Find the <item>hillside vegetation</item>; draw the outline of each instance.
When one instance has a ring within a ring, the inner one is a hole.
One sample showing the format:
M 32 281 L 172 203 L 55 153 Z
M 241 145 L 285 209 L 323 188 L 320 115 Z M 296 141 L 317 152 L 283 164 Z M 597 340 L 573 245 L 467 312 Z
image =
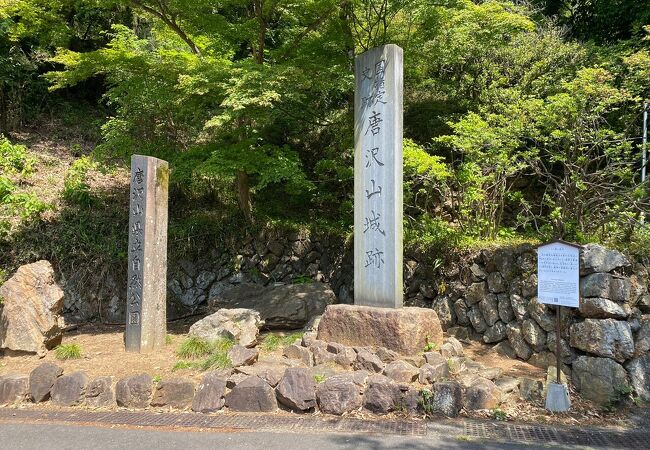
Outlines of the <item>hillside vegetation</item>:
M 0 132 L 5 135 L 0 142 L 0 268 L 8 272 L 24 262 L 43 257 L 89 270 L 125 262 L 128 161 L 134 152 L 167 159 L 171 165 L 170 242 L 171 255 L 195 252 L 214 242 L 224 246 L 262 227 L 325 227 L 342 234 L 351 233 L 353 202 L 353 56 L 369 48 L 392 42 L 404 48 L 404 156 L 406 246 L 439 249 L 514 240 L 540 241 L 558 237 L 579 242 L 598 241 L 650 256 L 648 183 L 640 183 L 642 106 L 650 96 L 650 1 L 566 1 L 374 0 L 21 0 L 0 1 Z

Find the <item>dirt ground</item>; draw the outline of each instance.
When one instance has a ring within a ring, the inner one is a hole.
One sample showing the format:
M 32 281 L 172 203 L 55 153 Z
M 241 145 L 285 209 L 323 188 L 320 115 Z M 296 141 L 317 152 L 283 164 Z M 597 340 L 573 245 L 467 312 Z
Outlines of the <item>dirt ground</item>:
M 204 372 L 196 369 L 171 370 L 179 359 L 176 355 L 176 349 L 185 338 L 190 325 L 195 320 L 187 319 L 169 325 L 168 332 L 172 342 L 156 352 L 139 354 L 125 352 L 123 341 L 124 327 L 103 325 L 88 324 L 65 333 L 62 343 L 76 343 L 81 347 L 82 359 L 57 361 L 52 350 L 42 359 L 35 356 L 0 356 L 0 376 L 13 373 L 27 374 L 44 361 L 52 361 L 62 367 L 65 373 L 81 370 L 87 373 L 90 378 L 111 375 L 115 381 L 126 376 L 145 373 L 161 379 L 186 378 L 199 382 Z M 545 410 L 542 402 L 536 404 L 520 400 L 517 394 L 507 394 L 499 408 L 500 415 L 499 420 L 571 425 L 614 426 L 622 427 L 639 426 L 631 420 L 637 408 L 631 407 L 616 411 L 606 413 L 588 402 L 581 400 L 577 393 L 571 391 L 572 409 L 569 413 L 553 414 Z M 491 347 L 477 342 L 463 344 L 466 356 L 488 367 L 500 367 L 504 376 L 533 378 L 543 380 L 546 376 L 546 371 L 522 361 L 509 359 L 496 353 Z M 282 347 L 272 353 L 261 351 L 260 359 L 282 358 Z M 471 412 L 469 417 L 484 418 L 496 418 L 494 411 Z M 364 418 L 370 415 L 365 412 L 361 411 L 354 414 Z

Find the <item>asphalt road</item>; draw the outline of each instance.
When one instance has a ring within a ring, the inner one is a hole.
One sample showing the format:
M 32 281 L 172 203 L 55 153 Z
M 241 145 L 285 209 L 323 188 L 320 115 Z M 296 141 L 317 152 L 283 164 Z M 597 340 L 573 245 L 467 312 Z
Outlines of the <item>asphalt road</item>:
M 408 449 L 417 450 L 434 448 L 441 449 L 529 449 L 534 447 L 519 445 L 471 441 L 435 434 L 424 437 L 383 436 L 368 434 L 351 434 L 325 433 L 313 434 L 282 432 L 231 432 L 163 431 L 149 428 L 147 429 L 50 424 L 41 424 L 0 422 L 0 449 L 7 450 L 19 449 L 50 450 L 97 450 L 101 449 L 122 450 L 149 449 L 154 450 L 185 449 L 225 449 L 229 450 L 250 449 L 273 450 L 310 449 L 320 450 L 339 449 L 359 450 L 370 449 Z

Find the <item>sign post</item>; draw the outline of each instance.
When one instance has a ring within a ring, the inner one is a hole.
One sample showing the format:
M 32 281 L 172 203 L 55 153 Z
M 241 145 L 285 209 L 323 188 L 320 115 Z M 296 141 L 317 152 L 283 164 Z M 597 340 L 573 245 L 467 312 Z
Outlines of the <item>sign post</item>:
M 579 286 L 580 246 L 563 241 L 557 240 L 538 247 L 538 301 L 543 304 L 554 305 L 556 309 L 556 360 L 557 374 L 556 383 L 549 383 L 547 389 L 546 408 L 556 412 L 567 411 L 570 407 L 570 400 L 568 394 L 568 387 L 561 383 L 561 306 L 579 308 Z

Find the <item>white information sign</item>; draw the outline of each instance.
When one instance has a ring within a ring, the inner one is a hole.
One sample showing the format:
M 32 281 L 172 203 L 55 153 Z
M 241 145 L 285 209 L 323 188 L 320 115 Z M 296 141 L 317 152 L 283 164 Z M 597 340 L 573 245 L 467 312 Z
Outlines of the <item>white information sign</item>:
M 561 242 L 553 242 L 538 247 L 538 299 L 540 303 L 570 307 L 579 308 L 579 281 L 580 247 Z

